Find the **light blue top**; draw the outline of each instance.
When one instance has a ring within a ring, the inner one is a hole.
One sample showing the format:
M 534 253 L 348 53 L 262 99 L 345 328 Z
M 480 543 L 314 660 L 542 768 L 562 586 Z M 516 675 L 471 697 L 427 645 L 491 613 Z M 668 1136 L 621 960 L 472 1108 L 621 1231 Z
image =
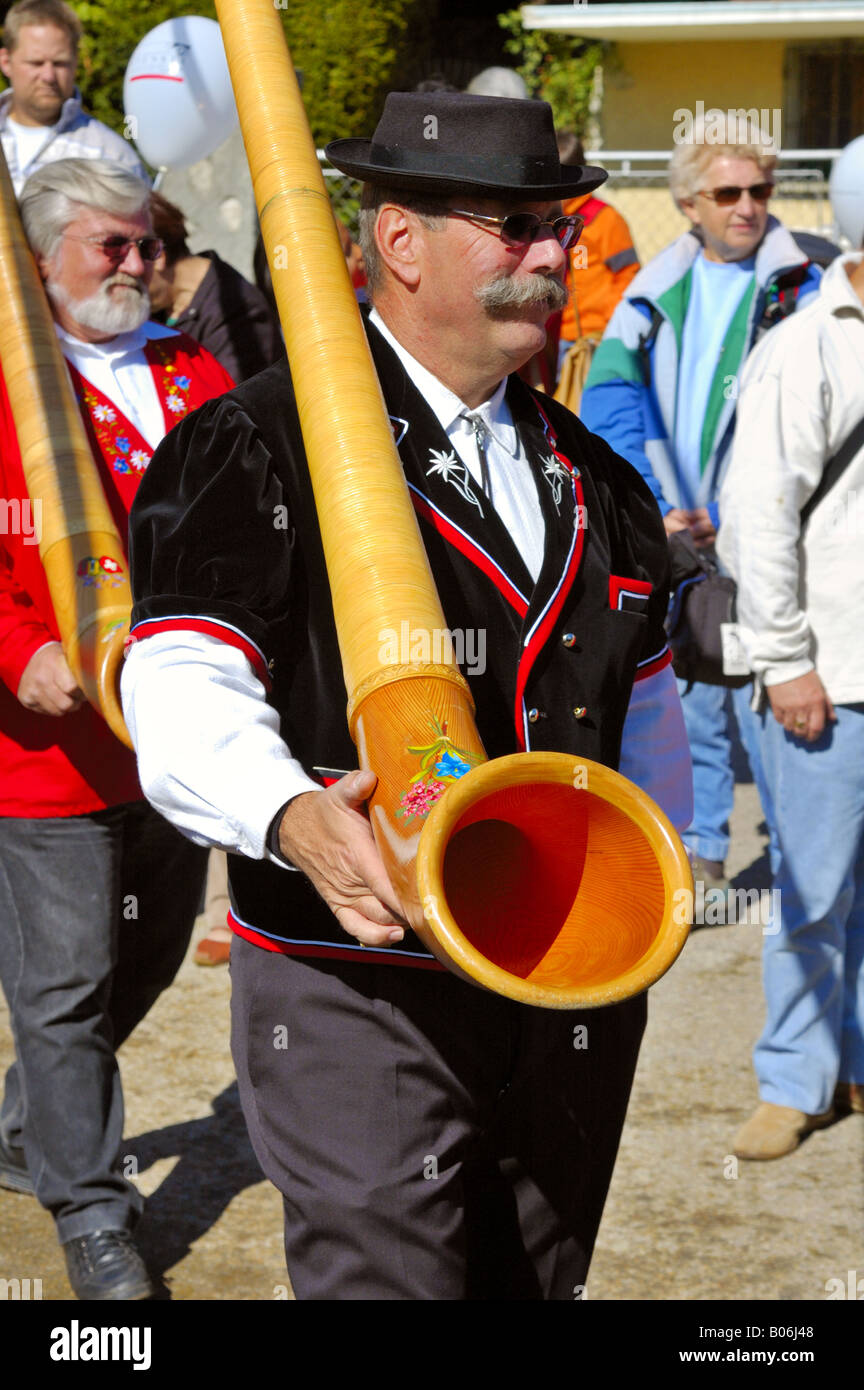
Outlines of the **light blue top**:
M 703 252 L 693 263 L 691 290 L 683 329 L 676 409 L 675 445 L 680 471 L 682 505 L 695 508 L 700 491 L 702 434 L 712 382 L 732 318 L 753 278 L 756 258 L 733 262 L 716 262 L 707 259 Z

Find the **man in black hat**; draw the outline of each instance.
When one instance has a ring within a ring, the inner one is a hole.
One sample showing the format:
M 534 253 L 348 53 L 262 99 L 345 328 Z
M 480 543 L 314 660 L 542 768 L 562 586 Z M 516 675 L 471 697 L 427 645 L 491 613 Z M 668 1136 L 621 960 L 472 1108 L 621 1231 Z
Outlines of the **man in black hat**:
M 288 372 L 278 364 L 173 430 L 143 479 L 132 527 L 136 641 L 124 672 L 124 703 L 147 794 L 193 838 L 231 848 L 233 1050 L 247 1123 L 262 1166 L 284 1196 L 286 1251 L 294 1292 L 301 1299 L 567 1299 L 581 1296 L 618 1143 L 645 1017 L 643 997 L 586 1014 L 531 1008 L 471 986 L 442 969 L 405 925 L 364 814 L 375 775 L 356 772 L 344 715 L 346 697 L 315 509 Z M 560 199 L 598 186 L 602 171 L 560 166 L 549 107 L 543 103 L 426 92 L 391 95 L 373 141 L 336 141 L 327 151 L 337 167 L 366 181 L 362 219 L 370 298 L 368 337 L 449 630 L 484 634 L 464 664 L 489 757 L 529 748 L 574 752 L 622 769 L 649 790 L 682 828 L 689 816 L 689 759 L 662 626 L 668 587 L 665 538 L 657 507 L 639 476 L 572 416 L 510 375 L 544 343 L 544 322 L 562 302 L 566 251 L 579 222 L 561 217 Z M 280 506 L 291 524 L 273 526 Z

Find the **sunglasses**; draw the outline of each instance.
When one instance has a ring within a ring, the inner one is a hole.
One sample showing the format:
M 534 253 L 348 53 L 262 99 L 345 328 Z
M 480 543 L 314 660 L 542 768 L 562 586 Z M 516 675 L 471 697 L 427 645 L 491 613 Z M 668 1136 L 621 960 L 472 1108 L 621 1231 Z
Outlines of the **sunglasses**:
M 550 227 L 562 248 L 566 250 L 578 241 L 584 226 L 584 219 L 577 215 L 563 216 L 553 220 L 541 218 L 538 214 L 527 212 L 514 213 L 502 218 L 483 215 L 456 209 L 447 209 L 447 215 L 461 217 L 471 221 L 499 228 L 498 234 L 502 240 L 511 245 L 526 246 L 533 243 L 542 228 Z
M 774 185 L 770 182 L 762 182 L 747 187 L 727 186 L 711 190 L 699 190 L 700 195 L 712 200 L 720 206 L 732 206 L 738 202 L 743 193 L 748 193 L 754 201 L 766 203 L 773 193 Z
M 158 237 L 151 235 L 136 239 L 126 238 L 119 234 L 111 235 L 103 238 L 76 236 L 66 233 L 67 237 L 98 247 L 107 258 L 116 264 L 122 263 L 128 256 L 131 246 L 136 246 L 143 262 L 155 262 L 163 252 L 164 248 L 163 242 Z

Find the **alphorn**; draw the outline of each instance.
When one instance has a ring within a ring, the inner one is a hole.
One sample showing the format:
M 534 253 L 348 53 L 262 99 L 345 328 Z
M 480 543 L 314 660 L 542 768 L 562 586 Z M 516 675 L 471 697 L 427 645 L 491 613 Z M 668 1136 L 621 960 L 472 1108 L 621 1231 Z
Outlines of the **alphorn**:
M 0 328 L 0 362 L 14 422 L 30 499 L 40 507 L 39 549 L 66 659 L 81 689 L 120 740 L 131 748 L 119 698 L 118 679 L 131 607 L 131 591 L 125 549 L 111 515 L 74 395 L 41 279 L 25 237 L 6 160 L 0 150 L 0 302 L 4 307 Z
M 590 1007 L 628 998 L 656 981 L 678 956 L 688 932 L 687 901 L 678 890 L 692 891 L 692 877 L 682 843 L 664 814 L 644 792 L 610 769 L 571 755 L 522 753 L 486 762 L 468 686 L 454 661 L 421 661 L 405 666 L 382 661 L 382 634 L 399 631 L 443 634 L 447 628 L 412 507 L 280 21 L 271 0 L 217 0 L 217 7 L 289 360 L 327 565 L 348 698 L 348 718 L 361 766 L 378 774 L 369 814 L 375 839 L 410 924 L 434 955 L 461 977 L 521 1002 L 553 1008 Z

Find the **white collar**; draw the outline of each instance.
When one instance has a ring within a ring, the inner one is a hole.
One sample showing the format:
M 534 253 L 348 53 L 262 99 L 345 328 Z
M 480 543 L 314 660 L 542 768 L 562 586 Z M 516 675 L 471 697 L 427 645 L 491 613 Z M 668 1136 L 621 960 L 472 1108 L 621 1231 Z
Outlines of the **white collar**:
M 490 398 L 472 410 L 422 364 L 399 342 L 384 322 L 377 310 L 373 307 L 368 318 L 397 354 L 407 374 L 436 416 L 445 432 L 451 429 L 459 418 L 468 413 L 480 416 L 488 431 L 500 446 L 513 455 L 517 450 L 517 438 L 509 408 L 505 400 L 507 377 L 503 378 Z
M 121 334 L 105 342 L 89 343 L 70 334 L 55 322 L 55 329 L 58 337 L 69 349 L 75 357 L 110 359 L 121 358 L 141 351 L 148 340 L 178 336 L 177 331 L 152 321 L 148 321 L 135 330 Z
M 864 316 L 864 305 L 850 282 L 848 271 L 862 262 L 862 252 L 853 252 L 836 258 L 825 271 L 821 282 L 820 291 L 823 300 L 828 302 L 831 312 L 854 309 L 859 316 Z

